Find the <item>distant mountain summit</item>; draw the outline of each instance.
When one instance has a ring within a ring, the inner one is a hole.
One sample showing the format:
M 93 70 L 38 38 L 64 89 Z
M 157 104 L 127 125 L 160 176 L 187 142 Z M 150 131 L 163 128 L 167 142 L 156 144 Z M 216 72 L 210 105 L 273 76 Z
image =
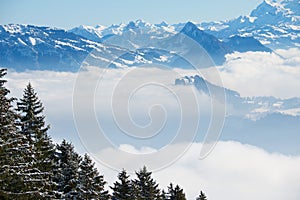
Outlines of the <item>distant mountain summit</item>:
M 226 61 L 225 60 L 225 55 L 233 52 L 231 49 L 226 47 L 225 44 L 218 39 L 214 36 L 209 34 L 204 31 L 199 29 L 196 25 L 191 22 L 187 22 L 183 29 L 179 32 L 188 36 L 194 40 L 203 47 L 212 58 L 216 64 L 221 64 Z
M 197 25 L 204 30 L 220 39 L 225 39 L 231 37 L 235 35 L 244 36 L 249 36 L 259 40 L 262 44 L 266 45 L 271 48 L 279 48 L 300 47 L 300 0 L 281 0 L 275 1 L 269 0 L 265 0 L 256 8 L 251 12 L 249 16 L 241 16 L 235 19 L 227 21 L 203 23 Z

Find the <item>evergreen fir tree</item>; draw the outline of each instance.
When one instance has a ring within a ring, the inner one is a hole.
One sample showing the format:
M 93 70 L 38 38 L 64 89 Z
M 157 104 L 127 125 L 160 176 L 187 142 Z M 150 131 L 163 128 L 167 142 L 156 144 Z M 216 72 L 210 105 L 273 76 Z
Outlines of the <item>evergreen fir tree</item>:
M 7 81 L 3 79 L 6 74 L 7 74 L 6 69 L 0 69 L 0 103 L 1 101 L 0 108 L 0 139 L 2 146 L 6 140 L 7 142 L 8 140 L 12 134 L 16 133 L 16 126 L 15 122 L 17 118 L 17 114 L 14 112 L 12 104 L 15 99 L 16 98 L 9 98 L 8 95 L 10 92 L 4 85 Z
M 135 189 L 136 197 L 134 197 L 138 200 L 160 200 L 161 198 L 161 194 L 157 184 L 153 179 L 151 176 L 152 173 L 147 171 L 146 167 L 145 166 L 138 172 L 136 172 L 137 178 L 138 179 L 134 180 Z
M 33 199 L 31 198 L 41 199 L 39 191 L 43 180 L 39 175 L 39 171 L 33 166 L 31 150 L 27 138 L 18 130 L 16 122 L 18 116 L 13 109 L 12 103 L 15 98 L 8 98 L 9 90 L 4 87 L 6 80 L 1 79 L 6 75 L 6 69 L 0 69 L 0 97 L 1 101 L 0 110 L 0 191 L 0 198 L 3 199 Z
M 170 183 L 170 185 L 168 187 L 168 199 L 171 200 L 186 200 L 185 193 L 184 194 L 183 189 L 181 189 L 178 185 L 174 186 L 176 187 L 174 188 L 172 183 Z
M 44 108 L 36 93 L 30 83 L 29 83 L 24 91 L 23 97 L 17 103 L 17 110 L 19 111 L 20 125 L 21 133 L 26 136 L 30 146 L 31 152 L 32 150 L 33 166 L 38 170 L 40 174 L 43 178 L 43 186 L 39 192 L 44 194 L 42 194 L 44 198 L 53 198 L 54 183 L 52 180 L 54 164 L 54 159 L 55 147 L 47 133 L 49 126 L 45 126 L 45 116 L 42 115 Z
M 200 195 L 195 199 L 198 200 L 207 200 L 207 198 L 205 194 L 201 191 L 200 190 Z
M 21 160 L 15 158 L 15 154 L 18 149 L 17 149 L 20 138 L 17 133 L 17 128 L 15 122 L 17 118 L 17 114 L 12 110 L 12 104 L 15 99 L 13 98 L 9 98 L 8 95 L 10 92 L 4 85 L 7 81 L 3 79 L 6 74 L 6 69 L 0 69 L 0 103 L 1 101 L 0 108 L 0 199 L 4 199 L 8 198 L 8 194 L 14 192 L 18 192 L 14 189 L 21 190 L 23 186 L 19 183 L 13 182 L 19 179 L 16 176 L 17 172 L 15 167 L 13 167 L 16 163 Z
M 134 199 L 134 190 L 133 190 L 131 181 L 129 179 L 129 175 L 127 175 L 127 172 L 123 169 L 118 175 L 118 181 L 115 182 L 113 187 L 110 188 L 113 190 L 112 199 L 115 200 L 130 200 Z
M 81 158 L 74 150 L 74 148 L 72 144 L 67 142 L 66 140 L 63 140 L 61 144 L 57 146 L 56 168 L 54 171 L 54 180 L 56 183 L 58 188 L 57 189 L 61 194 L 61 198 L 66 199 L 74 199 L 78 198 L 79 192 L 79 166 L 81 159 Z
M 17 105 L 17 109 L 20 113 L 20 123 L 22 132 L 28 139 L 36 152 L 35 157 L 37 161 L 38 168 L 46 172 L 51 171 L 53 166 L 53 158 L 55 150 L 54 146 L 50 138 L 47 133 L 48 129 L 49 129 L 49 125 L 45 125 L 45 117 L 46 116 L 42 115 L 44 108 L 36 93 L 30 83 L 29 83 L 24 91 L 23 98 L 18 101 Z
M 85 154 L 80 164 L 79 177 L 79 199 L 83 199 L 88 200 L 93 199 L 106 200 L 110 199 L 109 198 L 108 190 L 107 192 L 104 187 L 106 183 L 104 180 L 102 175 L 100 175 L 94 165 L 94 164 L 90 158 L 87 154 Z

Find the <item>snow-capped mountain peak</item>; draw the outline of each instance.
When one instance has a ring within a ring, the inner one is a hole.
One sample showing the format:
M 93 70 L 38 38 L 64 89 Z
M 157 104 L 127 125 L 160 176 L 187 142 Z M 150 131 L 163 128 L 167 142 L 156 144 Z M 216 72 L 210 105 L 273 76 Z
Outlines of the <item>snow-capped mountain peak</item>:
M 274 24 L 279 22 L 277 21 L 287 20 L 285 19 L 290 18 L 293 13 L 290 9 L 286 8 L 285 8 L 284 4 L 274 1 L 270 0 L 266 0 L 261 4 L 258 7 L 252 11 L 250 15 L 251 17 L 255 17 L 259 19 L 263 17 L 265 19 L 263 20 L 259 20 L 262 22 L 266 22 Z
M 222 40 L 226 39 L 235 35 L 245 36 L 249 37 L 253 37 L 258 40 L 265 45 L 272 48 L 283 48 L 296 47 L 300 46 L 300 1 L 298 0 L 265 0 L 252 11 L 249 16 L 241 16 L 235 19 L 227 21 L 203 23 L 197 25 L 203 28 L 204 30 Z

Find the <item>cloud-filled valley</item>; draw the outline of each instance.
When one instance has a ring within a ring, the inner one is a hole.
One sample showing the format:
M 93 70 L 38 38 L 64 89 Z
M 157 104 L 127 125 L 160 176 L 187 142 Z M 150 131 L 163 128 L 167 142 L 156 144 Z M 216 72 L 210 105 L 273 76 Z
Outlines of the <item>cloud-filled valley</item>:
M 297 122 L 299 113 L 299 100 L 295 99 L 288 100 L 288 98 L 296 97 L 300 97 L 298 90 L 299 86 L 300 68 L 299 50 L 295 49 L 288 50 L 279 50 L 274 53 L 261 53 L 257 52 L 237 53 L 227 55 L 227 60 L 225 64 L 217 67 L 218 72 L 222 80 L 224 87 L 238 92 L 243 97 L 250 97 L 247 101 L 251 102 L 251 98 L 261 96 L 274 96 L 263 100 L 257 98 L 255 103 L 256 107 L 252 107 L 245 103 L 243 99 L 238 99 L 238 103 L 233 100 L 227 95 L 226 111 L 227 121 L 225 121 L 225 132 L 230 135 L 234 135 L 239 133 L 228 133 L 232 130 L 238 131 L 240 128 L 232 129 L 231 124 L 240 123 L 249 128 L 246 135 L 255 130 L 255 123 L 251 119 L 257 120 L 275 112 L 282 114 L 281 119 L 286 115 L 288 120 Z M 174 114 L 167 113 L 167 117 L 174 116 L 179 112 L 180 106 L 176 108 L 178 101 L 173 93 L 177 91 L 188 102 L 189 94 L 196 98 L 197 104 L 202 115 L 202 120 L 209 119 L 212 107 L 210 97 L 200 92 L 195 91 L 194 86 L 189 86 L 185 87 L 174 85 L 176 78 L 180 78 L 188 75 L 195 75 L 197 72 L 190 70 L 176 69 L 168 71 L 164 70 L 160 71 L 145 68 L 111 69 L 106 70 L 105 74 L 99 83 L 99 77 L 102 73 L 101 69 L 91 67 L 85 77 L 89 84 L 93 82 L 97 84 L 92 86 L 95 90 L 95 109 L 97 117 L 106 120 L 110 114 L 110 100 L 115 97 L 115 104 L 118 105 L 127 101 L 130 94 L 119 93 L 122 96 L 112 96 L 119 85 L 119 90 L 126 91 L 126 87 L 140 87 L 133 96 L 133 104 L 128 104 L 133 115 L 134 120 L 140 119 L 139 123 L 146 126 L 149 121 L 149 108 L 155 104 L 167 105 L 167 110 Z M 20 97 L 24 86 L 29 80 L 37 90 L 45 105 L 47 118 L 52 125 L 52 132 L 54 139 L 72 136 L 70 139 L 75 140 L 76 132 L 73 120 L 73 109 L 72 107 L 74 87 L 78 74 L 70 72 L 38 71 L 32 71 L 18 72 L 10 71 L 8 75 L 8 85 L 12 92 L 13 96 Z M 212 83 L 215 82 L 216 73 L 211 71 L 216 69 L 207 68 L 200 71 L 202 76 Z M 156 85 L 141 85 L 141 76 L 147 82 L 158 82 L 164 87 L 159 87 Z M 225 135 L 225 139 L 234 139 L 233 137 Z M 298 138 L 292 129 L 291 135 Z M 204 135 L 200 136 L 199 141 L 203 140 Z M 294 124 L 294 129 L 297 129 L 298 125 Z M 286 108 L 279 107 L 286 104 Z M 238 117 L 238 123 L 234 118 Z M 250 121 L 244 121 L 248 117 Z M 268 123 L 272 123 L 271 117 Z M 65 126 L 66 122 L 71 126 Z M 264 120 L 268 121 L 268 117 Z M 205 130 L 206 126 L 202 128 Z

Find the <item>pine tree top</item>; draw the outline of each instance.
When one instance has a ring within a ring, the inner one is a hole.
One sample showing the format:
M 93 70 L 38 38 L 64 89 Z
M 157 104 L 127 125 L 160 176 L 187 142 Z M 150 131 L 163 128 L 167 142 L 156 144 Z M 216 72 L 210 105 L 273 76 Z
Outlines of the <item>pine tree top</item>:
M 200 191 L 200 195 L 195 199 L 197 200 L 207 200 L 207 198 L 203 191 Z

